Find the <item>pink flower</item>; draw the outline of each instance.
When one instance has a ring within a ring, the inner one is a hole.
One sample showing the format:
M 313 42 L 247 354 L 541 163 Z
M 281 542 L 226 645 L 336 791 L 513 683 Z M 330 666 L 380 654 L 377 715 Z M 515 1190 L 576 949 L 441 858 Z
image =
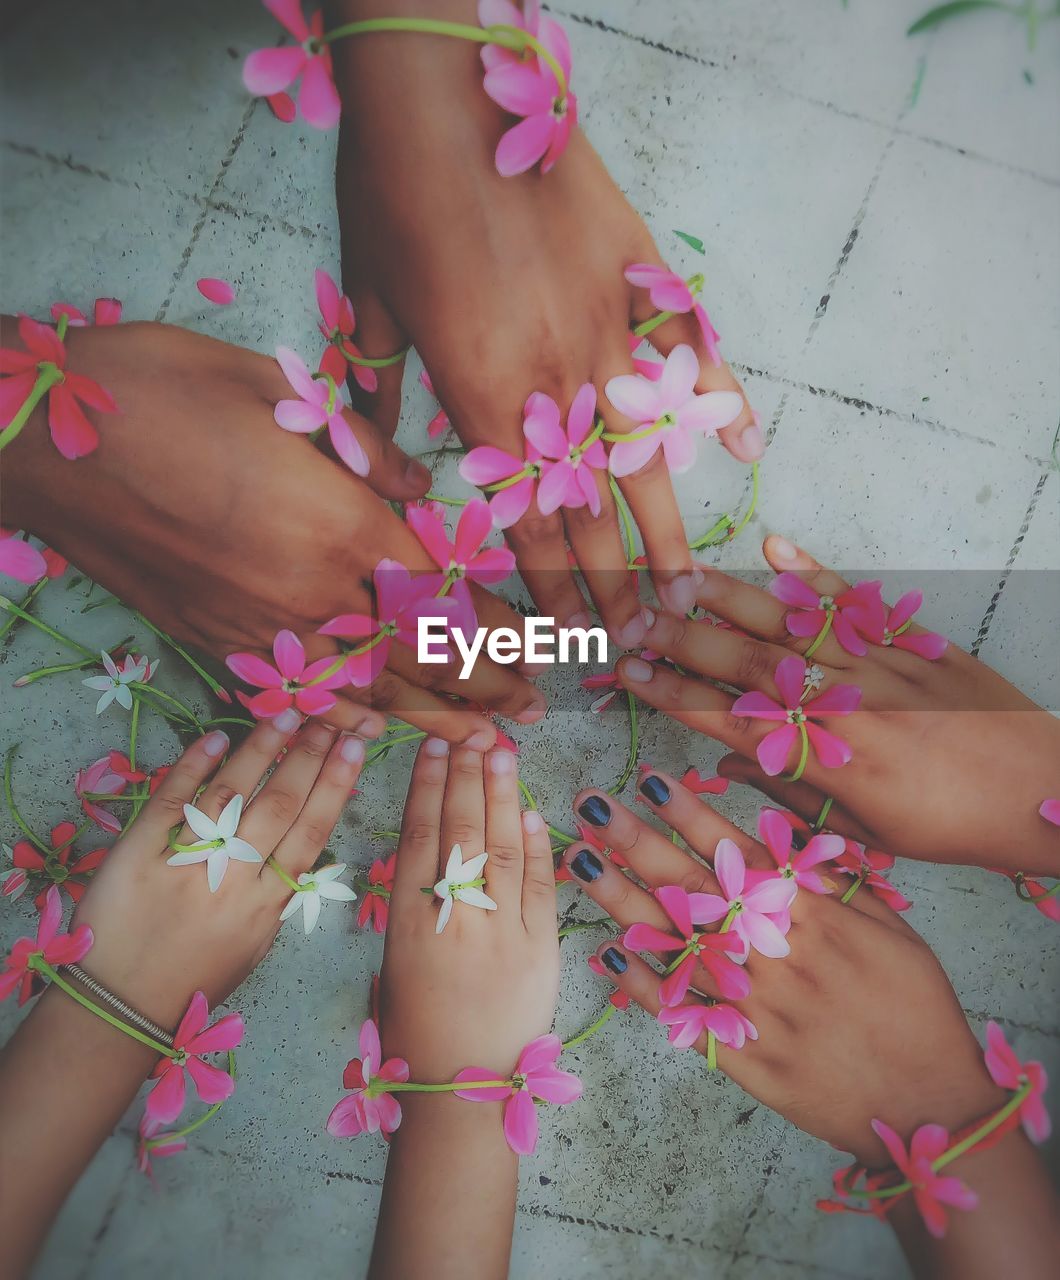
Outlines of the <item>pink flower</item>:
M 862 881 L 867 888 L 886 905 L 896 912 L 903 912 L 909 909 L 913 904 L 880 873 L 890 869 L 895 863 L 895 857 L 882 851 L 868 849 L 858 842 L 848 839 L 843 853 L 833 861 L 836 869 Z
M 483 585 L 497 584 L 507 578 L 515 570 L 515 555 L 507 548 L 482 548 L 493 527 L 493 520 L 487 503 L 477 498 L 465 506 L 460 516 L 454 541 L 450 542 L 443 518 L 425 507 L 412 505 L 406 506 L 406 519 L 422 545 L 441 570 L 454 580 L 465 578 Z
M 82 809 L 99 827 L 113 835 L 121 832 L 121 824 L 115 816 L 101 807 L 99 803 L 87 797 L 91 795 L 120 795 L 126 790 L 127 781 L 112 770 L 109 755 L 100 758 L 90 765 L 78 771 L 75 776 L 75 795 L 80 800 Z
M 520 459 L 494 446 L 481 446 L 473 448 L 461 459 L 458 469 L 461 476 L 471 484 L 484 487 L 498 486 L 489 501 L 494 524 L 504 530 L 518 521 L 526 512 L 534 498 L 536 486 L 541 474 L 540 453 L 530 440 L 526 438 L 524 459 Z
M 784 572 L 775 577 L 769 587 L 770 592 L 783 603 L 793 607 L 784 620 L 790 634 L 801 637 L 815 637 L 821 632 L 830 616 L 832 630 L 843 649 L 854 655 L 863 656 L 867 653 L 867 646 L 855 627 L 848 610 L 857 605 L 870 606 L 873 599 L 879 599 L 882 584 L 878 581 L 863 582 L 835 597 L 821 595 L 794 573 Z
M 561 426 L 559 407 L 551 397 L 537 392 L 531 394 L 524 407 L 524 434 L 542 456 L 541 477 L 537 493 L 538 508 L 545 516 L 561 507 L 576 508 L 587 506 L 593 516 L 599 515 L 601 507 L 600 495 L 593 469 L 606 469 L 607 456 L 599 437 L 586 446 L 585 441 L 593 429 L 596 417 L 596 391 L 591 383 L 585 383 L 576 393 L 568 414 L 566 429 Z
M 733 715 L 783 722 L 780 727 L 767 734 L 758 745 L 756 753 L 763 771 L 771 777 L 781 773 L 802 729 L 815 749 L 820 764 L 827 768 L 841 767 L 852 759 L 852 750 L 846 742 L 822 728 L 815 719 L 824 715 L 850 715 L 860 703 L 861 691 L 856 685 L 836 685 L 811 699 L 807 695 L 812 682 L 807 678 L 811 667 L 799 656 L 790 656 L 781 660 L 775 669 L 774 680 L 781 697 L 781 703 L 761 692 L 746 693 L 737 698 L 732 707 Z
M 277 361 L 299 399 L 279 401 L 275 407 L 274 418 L 279 426 L 294 433 L 311 434 L 326 426 L 334 449 L 343 462 L 356 474 L 363 477 L 369 473 L 368 457 L 344 415 L 338 384 L 330 375 L 314 377 L 300 358 L 288 348 L 278 347 L 276 353 Z
M 944 1236 L 946 1228 L 945 1204 L 969 1211 L 978 1205 L 978 1197 L 957 1178 L 940 1176 L 931 1166 L 947 1149 L 950 1137 L 942 1125 L 926 1124 L 917 1129 L 913 1135 L 908 1152 L 898 1134 L 879 1119 L 872 1119 L 872 1127 L 883 1142 L 899 1170 L 912 1185 L 914 1199 L 929 1232 L 935 1239 Z
M 94 303 L 93 322 L 97 326 L 113 325 L 120 322 L 122 310 L 121 301 L 109 298 L 97 298 Z M 57 301 L 50 309 L 51 318 L 58 323 L 61 316 L 66 316 L 68 327 L 85 327 L 90 323 L 83 312 L 69 304 Z
M 722 795 L 726 793 L 730 784 L 728 779 L 717 777 L 706 778 L 691 766 L 680 779 L 681 785 L 695 794 L 701 794 Z
M 860 633 L 876 645 L 891 646 L 912 652 L 925 659 L 936 660 L 944 653 L 948 645 L 946 638 L 935 633 L 927 632 L 914 634 L 908 630 L 915 614 L 923 603 L 923 593 L 917 589 L 905 594 L 889 610 L 879 594 L 859 602 L 847 610 L 847 616 Z
M 505 1136 L 510 1148 L 519 1155 L 531 1155 L 536 1148 L 538 1125 L 534 1099 L 559 1105 L 573 1103 L 582 1096 L 583 1086 L 579 1078 L 554 1066 L 562 1051 L 562 1043 L 556 1035 L 550 1034 L 535 1039 L 525 1046 L 520 1055 L 511 1081 L 502 1087 L 456 1090 L 456 1096 L 475 1102 L 506 1101 L 503 1124 Z M 454 1079 L 455 1083 L 495 1080 L 498 1073 L 485 1068 L 471 1067 L 460 1071 Z
M 718 1041 L 734 1049 L 742 1048 L 747 1039 L 757 1040 L 758 1032 L 754 1024 L 734 1007 L 726 1004 L 696 1004 L 662 1008 L 657 1016 L 659 1022 L 669 1028 L 668 1039 L 673 1046 L 682 1050 L 692 1047 L 703 1033 L 712 1033 Z
M 358 910 L 357 923 L 360 928 L 370 923 L 373 930 L 378 934 L 383 934 L 387 928 L 390 900 L 393 889 L 396 866 L 396 853 L 390 855 L 385 861 L 377 858 L 372 863 L 367 876 L 367 886 L 361 898 Z
M 1021 874 L 1017 877 L 1007 872 L 999 872 L 1012 879 L 1021 895 L 1021 889 L 1025 890 L 1028 898 L 1039 912 L 1054 922 L 1060 922 L 1060 898 L 1054 890 L 1047 889 L 1042 882 L 1034 878 Z
M 162 1058 L 153 1072 L 156 1083 L 146 1098 L 145 1114 L 153 1122 L 164 1125 L 176 1119 L 184 1105 L 186 1088 L 185 1071 L 190 1075 L 199 1098 L 209 1105 L 224 1101 L 234 1093 L 235 1082 L 230 1074 L 203 1060 L 202 1055 L 232 1050 L 241 1043 L 244 1032 L 243 1017 L 238 1013 L 228 1014 L 208 1027 L 209 1009 L 204 993 L 199 991 L 194 994 L 174 1036 L 174 1047 L 179 1056 Z
M 226 658 L 226 664 L 240 680 L 264 690 L 244 702 L 248 709 L 258 718 L 273 718 L 292 706 L 305 715 L 322 715 L 334 708 L 337 700 L 331 691 L 348 683 L 343 667 L 326 676 L 337 660 L 330 656 L 319 659 L 307 665 L 304 647 L 294 632 L 284 629 L 276 634 L 273 644 L 274 666 L 252 653 L 235 653 Z
M 220 306 L 230 305 L 235 299 L 236 293 L 231 283 L 223 279 L 211 277 L 205 277 L 197 280 L 196 287 L 200 294 L 209 301 Z
M 176 1135 L 160 1133 L 164 1126 L 160 1122 L 152 1119 L 144 1112 L 139 1125 L 136 1163 L 138 1171 L 153 1178 L 151 1163 L 152 1158 L 167 1158 L 187 1150 L 187 1139 Z
M 7 575 L 24 584 L 33 584 L 46 574 L 47 563 L 42 552 L 28 542 L 17 536 L 17 531 L 0 527 L 0 573 Z
M 1038 812 L 1042 818 L 1054 825 L 1060 826 L 1060 799 L 1051 798 L 1043 801 Z
M 0 974 L 0 1001 L 19 989 L 18 1005 L 23 1006 L 34 992 L 35 970 L 28 964 L 33 956 L 40 956 L 53 968 L 66 964 L 76 963 L 86 955 L 93 943 L 92 929 L 83 925 L 68 934 L 61 934 L 57 931 L 62 920 L 62 901 L 58 888 L 51 886 L 45 896 L 45 903 L 40 915 L 35 939 L 21 938 L 16 941 Z
M 297 108 L 294 100 L 287 92 L 281 92 L 265 96 L 265 100 L 275 118 L 282 123 L 289 124 L 293 122 L 297 114 Z
M 835 859 L 844 853 L 847 841 L 842 837 L 832 834 L 814 834 L 800 850 L 792 854 L 793 827 L 784 814 L 770 808 L 765 808 L 759 813 L 758 828 L 760 837 L 776 863 L 782 877 L 793 880 L 800 888 L 816 894 L 825 894 L 833 892 L 813 869 L 821 863 Z
M 82 897 L 87 886 L 85 878 L 98 868 L 109 850 L 105 847 L 83 854 L 71 863 L 72 846 L 77 830 L 72 822 L 67 821 L 58 824 L 51 830 L 50 837 L 52 854 L 45 858 L 29 840 L 18 840 L 12 850 L 12 860 L 16 869 L 21 872 L 21 881 L 15 876 L 13 884 L 4 883 L 3 896 L 18 896 L 27 883 L 27 875 L 43 885 L 35 899 L 37 910 L 43 910 L 46 904 L 48 891 L 53 884 L 76 902 Z
M 374 1021 L 367 1019 L 361 1026 L 359 1034 L 360 1059 L 354 1058 L 347 1064 L 343 1076 L 343 1087 L 352 1091 L 350 1095 L 340 1100 L 331 1111 L 326 1124 L 328 1132 L 337 1137 L 353 1137 L 363 1133 L 381 1132 L 386 1138 L 400 1126 L 401 1110 L 397 1097 L 385 1090 L 386 1083 L 405 1083 L 409 1077 L 408 1063 L 401 1058 L 382 1059 L 379 1031 Z
M 452 424 L 444 408 L 439 408 L 428 424 L 427 429 L 427 435 L 429 439 L 434 439 L 443 433 Z M 432 380 L 426 369 L 422 369 L 418 380 L 430 395 L 436 396 Z
M 699 323 L 709 359 L 716 368 L 722 364 L 719 348 L 720 336 L 714 328 L 706 311 L 696 299 L 703 286 L 703 276 L 698 274 L 687 280 L 667 268 L 651 264 L 637 263 L 626 268 L 624 274 L 627 281 L 635 286 L 648 289 L 651 302 L 660 311 L 682 314 L 692 312 Z
M 697 926 L 712 922 L 721 917 L 707 912 L 709 919 L 699 913 L 701 894 L 690 894 L 676 886 L 664 886 L 655 890 L 655 896 L 675 925 L 679 936 L 673 936 L 645 923 L 635 923 L 626 930 L 622 944 L 630 949 L 668 953 L 676 951 L 681 953 L 680 960 L 659 986 L 659 998 L 665 1006 L 679 1005 L 686 995 L 698 964 L 715 980 L 722 995 L 730 999 L 743 999 L 750 993 L 750 982 L 745 972 L 728 955 L 734 953 L 742 957 L 746 949 L 739 940 L 727 934 L 702 932 Z
M 592 701 L 589 708 L 592 714 L 602 714 L 624 690 L 615 672 L 611 670 L 583 678 L 580 682 L 580 686 L 589 691 L 606 690 Z M 645 649 L 638 655 L 643 661 L 654 662 L 660 659 L 662 655 L 655 651 Z
M 552 66 L 545 58 L 536 55 L 528 59 L 506 56 L 509 51 L 488 44 L 481 54 L 487 68 L 483 83 L 486 94 L 507 112 L 524 118 L 501 137 L 495 153 L 496 169 L 504 176 L 512 176 L 526 171 L 540 161 L 543 175 L 553 167 L 565 149 L 577 118 L 577 98 L 570 90 L 571 72 L 570 48 L 565 31 L 554 19 L 539 17 L 536 4 L 528 15 L 508 14 L 502 25 L 517 26 L 535 36 L 558 64 L 565 82 L 561 85 Z M 498 23 L 487 21 L 484 15 L 515 8 L 482 0 L 479 12 L 480 22 L 487 27 Z
M 60 380 L 51 387 L 47 396 L 49 429 L 53 443 L 63 456 L 71 460 L 90 454 L 100 442 L 98 433 L 83 411 L 80 402 L 100 412 L 117 412 L 117 406 L 109 393 L 92 379 L 66 370 L 67 353 L 63 343 L 51 327 L 20 314 L 18 318 L 18 334 L 28 351 L 0 348 L 0 427 L 9 425 L 33 389 L 39 372 L 52 366 L 60 372 Z
M 675 474 L 689 470 L 695 461 L 697 436 L 711 436 L 734 421 L 742 411 L 744 402 L 739 393 L 718 391 L 699 394 L 694 390 L 700 371 L 694 351 L 687 344 L 679 344 L 667 356 L 659 379 L 655 382 L 638 374 L 620 375 L 609 380 L 605 387 L 607 397 L 614 408 L 632 420 L 635 425 L 633 434 L 645 433 L 637 439 L 612 444 L 609 461 L 611 473 L 617 477 L 629 475 L 644 466 L 661 447 L 669 470 Z
M 1043 1098 L 1049 1081 L 1044 1068 L 1039 1061 L 1021 1062 L 1008 1043 L 1003 1031 L 997 1023 L 990 1019 L 986 1027 L 987 1047 L 983 1060 L 991 1077 L 1000 1087 L 1014 1092 L 1029 1084 L 1031 1089 L 1019 1107 L 1020 1120 L 1029 1138 L 1036 1143 L 1044 1142 L 1051 1134 L 1051 1123 Z
M 360 358 L 363 354 L 352 339 L 356 326 L 355 313 L 350 299 L 340 292 L 333 278 L 325 270 L 317 269 L 315 273 L 316 297 L 321 317 L 318 328 L 329 344 L 320 360 L 319 371 L 330 375 L 339 385 L 345 380 L 348 370 L 352 368 L 354 379 L 365 392 L 372 393 L 378 389 L 378 378 L 375 369 L 346 360 L 343 351 Z
M 300 0 L 263 0 L 265 7 L 297 41 L 298 45 L 263 49 L 251 53 L 244 63 L 243 82 L 252 95 L 270 98 L 284 91 L 301 76 L 301 84 L 298 94 L 298 106 L 305 121 L 315 128 L 328 129 L 339 123 L 341 104 L 334 82 L 330 47 L 322 42 L 324 23 L 322 11 L 314 12 L 309 22 L 305 21 Z
M 766 957 L 784 957 L 791 951 L 785 935 L 790 927 L 789 911 L 799 889 L 795 881 L 780 875 L 767 875 L 750 882 L 742 852 L 731 839 L 723 838 L 717 844 L 714 860 L 714 871 L 722 891 L 721 895 L 698 893 L 688 895 L 693 917 L 707 924 L 728 918 L 731 931 L 742 943 L 741 951 L 745 957 L 750 946 Z

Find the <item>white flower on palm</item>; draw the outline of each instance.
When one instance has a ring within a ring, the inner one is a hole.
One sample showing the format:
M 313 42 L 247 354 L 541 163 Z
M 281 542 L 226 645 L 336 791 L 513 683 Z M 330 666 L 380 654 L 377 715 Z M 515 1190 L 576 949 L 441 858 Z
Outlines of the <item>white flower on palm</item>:
M 83 679 L 82 683 L 89 688 L 102 691 L 96 706 L 97 716 L 114 700 L 126 710 L 131 710 L 133 705 L 132 691 L 128 686 L 134 683 L 146 683 L 152 678 L 157 668 L 159 660 L 151 662 L 144 656 L 137 658 L 128 653 L 119 668 L 108 653 L 103 651 L 101 657 L 106 674 Z
M 452 913 L 454 902 L 458 900 L 471 906 L 494 911 L 498 906 L 480 887 L 484 882 L 481 875 L 489 855 L 486 851 L 464 862 L 460 845 L 455 843 L 450 853 L 443 878 L 435 884 L 433 892 L 442 902 L 436 926 L 436 934 L 440 934 L 445 927 Z
M 183 866 L 206 862 L 210 892 L 216 892 L 222 882 L 230 859 L 251 863 L 262 862 L 262 857 L 252 845 L 236 835 L 244 804 L 243 795 L 234 795 L 215 821 L 190 804 L 184 804 L 184 815 L 188 825 L 199 839 L 199 843 L 179 848 L 167 861 L 170 866 Z
M 303 913 L 304 934 L 309 935 L 317 923 L 323 898 L 348 902 L 355 900 L 357 895 L 349 885 L 338 882 L 338 878 L 346 872 L 346 864 L 335 863 L 314 872 L 301 874 L 296 878 L 299 887 L 281 912 L 280 919 L 284 921 L 296 914 L 300 908 Z

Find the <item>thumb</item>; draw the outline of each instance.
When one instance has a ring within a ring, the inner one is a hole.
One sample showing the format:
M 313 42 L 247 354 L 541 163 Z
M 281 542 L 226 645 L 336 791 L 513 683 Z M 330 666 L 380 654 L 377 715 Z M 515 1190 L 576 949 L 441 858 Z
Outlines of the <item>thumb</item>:
M 373 491 L 384 499 L 405 502 L 417 500 L 427 493 L 432 483 L 432 476 L 427 467 L 401 450 L 388 435 L 373 423 L 352 409 L 345 409 L 342 416 L 350 428 L 367 459 L 368 471 L 361 477 Z M 334 455 L 334 446 L 326 433 L 321 442 Z

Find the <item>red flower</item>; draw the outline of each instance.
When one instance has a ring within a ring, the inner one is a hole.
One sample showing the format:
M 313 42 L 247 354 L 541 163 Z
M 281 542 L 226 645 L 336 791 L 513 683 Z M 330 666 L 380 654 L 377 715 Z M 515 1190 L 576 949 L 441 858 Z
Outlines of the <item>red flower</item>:
M 93 941 L 92 930 L 87 926 L 81 926 L 69 934 L 60 934 L 58 930 L 62 919 L 62 901 L 58 889 L 52 886 L 46 893 L 35 940 L 25 937 L 16 941 L 0 975 L 0 1001 L 19 989 L 18 1005 L 24 1005 L 34 992 L 35 971 L 29 965 L 31 958 L 40 955 L 52 967 L 79 962 L 91 948 Z
M 389 903 L 393 889 L 396 864 L 396 852 L 384 860 L 375 858 L 368 872 L 367 884 L 358 909 L 357 923 L 360 928 L 370 923 L 373 930 L 378 934 L 384 933 L 388 924 Z

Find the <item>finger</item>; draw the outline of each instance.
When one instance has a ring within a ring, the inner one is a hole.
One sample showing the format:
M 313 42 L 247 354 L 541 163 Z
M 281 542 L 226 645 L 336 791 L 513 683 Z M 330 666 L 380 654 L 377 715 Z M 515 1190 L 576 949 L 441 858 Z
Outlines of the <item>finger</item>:
M 723 757 L 717 766 L 719 775 L 737 783 L 751 786 L 812 825 L 817 824 L 828 798 L 824 792 L 803 780 L 793 783 L 779 777 L 768 777 L 757 763 L 741 755 L 734 754 Z M 826 822 L 820 827 L 871 846 L 876 839 L 841 805 L 833 801 L 827 809 Z
M 400 419 L 402 386 L 406 360 L 403 356 L 395 362 L 378 367 L 349 362 L 347 383 L 354 406 L 375 424 L 386 437 L 393 437 Z M 407 348 L 407 337 L 376 293 L 354 285 L 349 294 L 354 310 L 355 321 L 354 346 L 350 353 L 362 359 L 390 359 Z
M 660 975 L 647 962 L 634 952 L 626 949 L 618 939 L 600 945 L 595 954 L 608 981 L 625 993 L 652 1018 L 656 1018 L 662 1007 L 659 995 Z M 706 1054 L 707 1038 L 705 1032 L 694 1046 L 701 1053 Z
M 429 737 L 421 744 L 414 764 L 404 807 L 392 895 L 392 907 L 402 919 L 406 913 L 414 912 L 423 899 L 419 889 L 437 882 L 441 833 L 441 820 L 449 763 L 449 744 L 441 738 Z
M 770 535 L 763 544 L 763 552 L 766 559 L 775 572 L 794 572 L 821 595 L 837 596 L 850 589 L 849 584 L 838 575 L 822 566 L 807 552 L 798 547 L 782 536 Z
M 520 797 L 516 756 L 507 749 L 494 749 L 484 757 L 485 815 L 485 847 L 490 855 L 484 870 L 487 894 L 494 898 L 501 913 L 520 913 L 524 872 L 524 850 L 519 808 Z
M 326 758 L 336 738 L 336 731 L 325 724 L 310 721 L 290 742 L 283 759 L 272 772 L 268 780 L 245 809 L 238 833 L 266 859 L 294 824 L 317 780 Z
M 364 740 L 348 734 L 340 738 L 332 747 L 307 798 L 293 824 L 274 849 L 273 858 L 293 879 L 310 871 L 327 843 L 359 777 L 365 758 Z M 259 877 L 270 896 L 281 902 L 289 896 L 289 886 L 267 866 L 262 866 Z
M 542 616 L 554 617 L 559 625 L 571 627 L 587 627 L 591 621 L 584 598 L 574 578 L 568 555 L 563 521 L 557 512 L 544 516 L 533 510 L 505 530 L 505 536 L 515 554 L 518 568 L 524 583 Z
M 638 784 L 639 800 L 681 836 L 690 847 L 704 859 L 712 860 L 718 843 L 722 839 L 728 839 L 737 844 L 750 866 L 768 868 L 773 865 L 766 850 L 756 841 L 715 811 L 710 804 L 692 793 L 673 777 L 649 766 L 641 766 L 642 771 Z M 649 883 L 668 883 L 653 880 Z
M 452 694 L 520 724 L 532 724 L 542 719 L 547 711 L 546 697 L 511 666 L 501 665 L 481 656 L 466 678 L 462 678 L 463 660 L 457 655 L 447 664 L 426 666 L 418 663 L 416 652 L 405 646 L 398 645 L 391 648 L 388 662 L 393 671 L 409 680 L 418 678 L 421 683 L 430 682 L 430 688 L 443 694 Z
M 775 693 L 774 673 L 779 662 L 790 655 L 783 647 L 704 621 L 697 621 L 660 612 L 647 632 L 646 644 L 683 668 L 741 689 Z
M 475 750 L 486 751 L 496 740 L 496 729 L 487 717 L 466 705 L 438 695 L 411 682 L 388 668 L 371 685 L 345 691 L 352 707 L 360 701 L 374 714 L 385 719 L 392 716 L 432 736 L 439 737 L 452 744 L 462 744 Z
M 355 734 L 364 739 L 376 739 L 386 730 L 387 720 L 385 715 L 362 704 L 354 699 L 346 689 L 339 694 L 335 707 L 320 717 L 323 722 L 339 730 L 349 734 Z
M 663 909 L 653 896 L 621 871 L 606 857 L 585 842 L 576 842 L 563 852 L 563 861 L 581 890 L 623 928 L 640 921 L 664 932 L 673 932 L 673 926 Z
M 459 746 L 451 752 L 442 815 L 438 875 L 436 879 L 440 876 L 454 846 L 460 846 L 462 860 L 466 862 L 485 851 L 485 799 L 483 775 L 483 754 Z
M 341 460 L 357 474 L 380 496 L 388 500 L 411 501 L 420 498 L 429 491 L 432 481 L 431 473 L 421 462 L 408 456 L 369 419 L 352 410 L 343 410 L 342 419 L 346 426 L 345 432 L 333 425 L 329 435 L 330 444 Z M 358 458 L 356 446 L 350 443 L 353 438 L 367 460 L 367 471 L 363 470 L 364 461 Z
M 156 792 L 151 796 L 136 822 L 136 830 L 146 838 L 161 845 L 167 841 L 169 832 L 174 826 L 183 823 L 183 805 L 193 802 L 199 787 L 220 764 L 229 744 L 228 735 L 219 730 L 214 730 L 192 743 L 167 772 Z
M 525 928 L 532 934 L 556 931 L 556 881 L 549 835 L 546 824 L 540 814 L 533 810 L 526 810 L 521 816 L 523 836 L 524 870 L 522 893 L 522 917 Z

